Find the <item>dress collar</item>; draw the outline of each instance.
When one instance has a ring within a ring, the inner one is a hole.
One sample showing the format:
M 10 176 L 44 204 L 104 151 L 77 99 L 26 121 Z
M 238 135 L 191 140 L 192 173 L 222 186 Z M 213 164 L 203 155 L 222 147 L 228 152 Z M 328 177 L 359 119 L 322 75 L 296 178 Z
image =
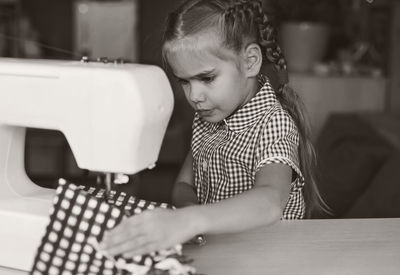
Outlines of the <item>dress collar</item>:
M 244 105 L 228 118 L 224 119 L 222 123 L 225 123 L 230 130 L 236 132 L 240 132 L 245 130 L 251 126 L 261 118 L 269 108 L 271 108 L 278 101 L 272 87 L 269 82 L 268 78 L 262 76 L 258 79 L 261 87 L 258 93 L 248 102 Z

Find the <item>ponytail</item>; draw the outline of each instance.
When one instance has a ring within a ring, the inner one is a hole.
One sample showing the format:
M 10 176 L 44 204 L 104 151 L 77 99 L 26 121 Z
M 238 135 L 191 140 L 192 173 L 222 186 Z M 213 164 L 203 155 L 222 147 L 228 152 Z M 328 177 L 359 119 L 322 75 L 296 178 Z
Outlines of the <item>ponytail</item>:
M 267 16 L 262 10 L 262 2 L 257 0 L 259 12 L 258 13 L 260 16 L 257 21 L 259 25 L 259 43 L 263 50 L 263 58 L 273 64 L 275 69 L 278 86 L 276 90 L 276 95 L 283 108 L 287 111 L 294 121 L 299 133 L 299 148 L 298 150 L 300 162 L 300 169 L 303 174 L 306 183 L 304 187 L 304 196 L 306 203 L 306 217 L 310 218 L 312 213 L 318 211 L 322 211 L 330 213 L 330 209 L 324 201 L 319 192 L 315 178 L 316 162 L 316 156 L 314 147 L 311 141 L 311 130 L 305 107 L 301 99 L 298 95 L 289 85 L 289 79 L 287 69 L 287 64 L 282 51 L 277 42 L 277 37 L 275 29 L 271 24 Z

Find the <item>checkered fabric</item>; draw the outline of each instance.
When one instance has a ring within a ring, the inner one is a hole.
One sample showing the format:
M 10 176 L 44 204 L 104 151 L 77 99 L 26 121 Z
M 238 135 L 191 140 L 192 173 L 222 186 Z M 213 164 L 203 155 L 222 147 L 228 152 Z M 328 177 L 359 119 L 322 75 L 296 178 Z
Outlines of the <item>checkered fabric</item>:
M 107 200 L 104 199 L 104 189 L 89 187 L 79 187 L 71 183 L 61 182 L 57 189 L 50 215 L 50 222 L 37 252 L 30 275 L 55 275 L 59 274 L 68 275 L 92 274 L 113 275 L 131 274 L 135 275 L 148 274 L 169 274 L 170 270 L 181 272 L 177 274 L 193 274 L 195 270 L 187 264 L 187 260 L 182 254 L 182 245 L 170 249 L 128 259 L 120 255 L 113 257 L 98 249 L 98 244 L 102 238 L 105 231 L 113 228 L 125 218 L 143 211 L 153 209 L 157 207 L 172 208 L 167 204 L 151 202 L 136 199 L 121 192 L 112 191 Z
M 260 77 L 261 89 L 252 99 L 228 118 L 218 123 L 209 123 L 196 114 L 193 122 L 192 151 L 194 162 L 193 166 L 195 173 L 195 185 L 200 203 L 213 203 L 233 196 L 250 189 L 254 186 L 256 173 L 261 167 L 273 163 L 282 163 L 290 166 L 295 173 L 294 179 L 291 185 L 290 197 L 282 215 L 282 219 L 298 219 L 304 217 L 305 205 L 302 190 L 304 183 L 304 178 L 299 168 L 299 159 L 298 155 L 299 137 L 297 129 L 294 122 L 290 116 L 282 107 L 277 98 L 267 78 Z

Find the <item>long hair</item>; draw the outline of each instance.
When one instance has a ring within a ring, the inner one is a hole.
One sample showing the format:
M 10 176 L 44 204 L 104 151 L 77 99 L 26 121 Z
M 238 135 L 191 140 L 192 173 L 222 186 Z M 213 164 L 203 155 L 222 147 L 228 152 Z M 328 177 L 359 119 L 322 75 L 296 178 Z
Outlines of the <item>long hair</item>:
M 263 9 L 261 0 L 186 0 L 176 11 L 171 13 L 167 19 L 166 27 L 164 35 L 163 57 L 166 61 L 170 42 L 181 40 L 191 35 L 206 31 L 218 31 L 222 36 L 222 45 L 238 53 L 248 43 L 257 42 L 262 50 L 263 58 L 263 64 L 273 64 L 279 84 L 275 92 L 278 100 L 294 121 L 299 133 L 299 145 L 298 152 L 300 163 L 300 169 L 305 179 L 304 194 L 306 205 L 306 217 L 310 217 L 312 212 L 323 210 L 329 212 L 329 208 L 324 202 L 318 190 L 315 178 L 316 157 L 310 137 L 310 129 L 304 106 L 298 95 L 289 87 L 288 82 L 287 64 L 281 49 L 278 45 L 276 31 Z

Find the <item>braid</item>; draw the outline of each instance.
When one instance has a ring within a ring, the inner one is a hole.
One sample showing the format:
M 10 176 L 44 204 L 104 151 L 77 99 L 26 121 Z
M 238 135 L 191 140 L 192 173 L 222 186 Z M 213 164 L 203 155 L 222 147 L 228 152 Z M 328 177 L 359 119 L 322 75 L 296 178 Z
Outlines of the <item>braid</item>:
M 272 25 L 267 15 L 264 13 L 261 0 L 235 0 L 230 1 L 230 5 L 226 8 L 224 13 L 225 23 L 232 26 L 232 31 L 225 32 L 229 35 L 239 34 L 241 35 L 246 34 L 250 36 L 254 33 L 257 38 L 260 45 L 263 49 L 263 59 L 267 60 L 274 65 L 275 69 L 277 72 L 280 85 L 280 91 L 283 87 L 283 85 L 288 83 L 287 66 L 283 53 L 277 42 L 277 37 L 275 28 Z M 225 41 L 237 41 L 241 39 L 232 39 L 228 36 Z M 244 45 L 234 45 L 236 50 L 240 49 Z M 242 28 L 239 32 L 236 28 Z
M 225 38 L 225 42 L 227 46 L 232 48 L 237 51 L 239 51 L 243 48 L 244 38 L 248 38 L 253 39 L 258 37 L 258 26 L 257 21 L 259 17 L 260 11 L 259 7 L 261 2 L 257 0 L 250 1 L 248 0 L 233 0 L 229 1 L 221 1 L 225 5 L 222 8 L 222 16 L 224 20 L 221 28 L 224 28 Z
M 248 11 L 248 6 L 252 4 L 251 1 L 243 0 L 233 0 L 235 1 L 231 1 L 230 6 L 225 10 L 225 14 L 233 14 L 235 15 L 240 14 L 244 14 L 247 9 Z
M 281 85 L 280 90 L 283 85 L 288 83 L 287 68 L 287 64 L 282 51 L 277 41 L 277 37 L 276 30 L 272 25 L 267 15 L 263 12 L 261 3 L 259 3 L 259 10 L 258 14 L 259 18 L 257 19 L 259 31 L 259 44 L 263 47 L 264 51 L 264 56 L 267 60 L 273 64 L 277 72 L 280 85 Z

